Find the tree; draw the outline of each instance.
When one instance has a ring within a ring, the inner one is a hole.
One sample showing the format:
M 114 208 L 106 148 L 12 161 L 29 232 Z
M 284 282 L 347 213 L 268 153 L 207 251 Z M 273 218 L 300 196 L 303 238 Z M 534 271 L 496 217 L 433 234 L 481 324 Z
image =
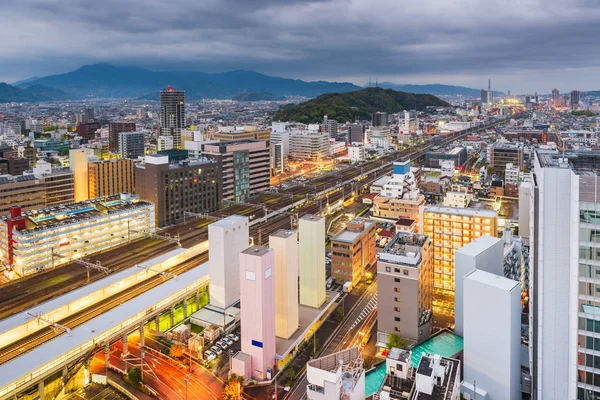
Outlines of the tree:
M 395 347 L 401 349 L 405 349 L 407 345 L 407 340 L 395 334 L 388 334 L 388 340 L 386 344 L 389 350 L 393 347 Z
M 132 367 L 127 370 L 127 375 L 130 381 L 134 386 L 139 387 L 140 387 L 143 382 L 142 381 L 142 375 L 141 368 L 136 366 L 137 367 Z
M 222 398 L 225 400 L 236 400 L 241 399 L 241 394 L 242 390 L 241 389 L 243 381 L 243 377 L 232 373 L 230 376 L 223 384 Z
M 184 356 L 184 346 L 179 344 L 173 344 L 170 348 L 169 352 L 169 356 L 176 359 Z
M 288 368 L 290 369 L 286 370 L 285 375 L 287 379 L 287 382 L 288 386 L 292 386 L 296 376 L 296 373 L 294 369 L 292 368 Z

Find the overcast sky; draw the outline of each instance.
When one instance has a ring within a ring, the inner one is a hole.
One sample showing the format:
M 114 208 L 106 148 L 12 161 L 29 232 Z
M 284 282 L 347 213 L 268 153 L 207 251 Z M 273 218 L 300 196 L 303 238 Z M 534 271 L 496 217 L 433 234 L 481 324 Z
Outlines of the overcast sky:
M 0 30 L 0 81 L 11 82 L 36 75 L 41 76 L 69 71 L 89 63 L 108 62 L 118 65 L 140 66 L 155 70 L 188 70 L 218 72 L 236 69 L 250 69 L 267 74 L 292 78 L 349 81 L 362 85 L 369 79 L 399 83 L 445 83 L 479 88 L 487 86 L 487 79 L 491 77 L 493 88 L 521 93 L 532 92 L 549 93 L 554 86 L 562 91 L 600 89 L 600 0 L 320 0 L 314 1 L 290 0 L 0 0 L 1 19 Z

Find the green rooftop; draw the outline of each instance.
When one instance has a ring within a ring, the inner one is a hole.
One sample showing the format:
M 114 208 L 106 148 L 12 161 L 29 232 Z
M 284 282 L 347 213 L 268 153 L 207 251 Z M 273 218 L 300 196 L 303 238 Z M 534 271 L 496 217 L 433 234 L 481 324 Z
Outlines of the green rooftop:
M 411 349 L 411 363 L 414 368 L 417 368 L 423 354 L 437 354 L 443 357 L 451 357 L 463 350 L 463 339 L 459 336 L 449 330 L 443 330 L 420 344 Z

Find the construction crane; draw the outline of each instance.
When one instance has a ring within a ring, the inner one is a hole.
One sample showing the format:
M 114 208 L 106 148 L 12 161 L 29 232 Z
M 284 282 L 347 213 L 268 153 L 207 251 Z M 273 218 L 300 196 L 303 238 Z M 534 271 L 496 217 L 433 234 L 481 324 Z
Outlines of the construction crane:
M 65 326 L 59 324 L 46 318 L 40 313 L 36 314 L 29 312 L 26 314 L 34 318 L 39 322 L 42 322 L 51 326 L 53 330 L 57 331 L 61 330 L 65 332 L 70 335 L 71 331 L 71 329 Z

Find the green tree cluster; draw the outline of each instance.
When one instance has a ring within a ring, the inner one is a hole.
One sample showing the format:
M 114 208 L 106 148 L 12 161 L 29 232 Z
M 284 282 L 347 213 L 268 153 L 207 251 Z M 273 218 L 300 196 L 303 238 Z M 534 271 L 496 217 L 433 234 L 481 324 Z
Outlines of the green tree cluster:
M 386 344 L 389 350 L 390 348 L 395 347 L 401 349 L 405 349 L 407 346 L 407 340 L 395 334 L 388 334 L 388 340 Z
M 429 106 L 449 106 L 451 105 L 435 96 L 427 94 L 416 94 L 380 88 L 367 88 L 362 90 L 343 93 L 328 93 L 303 103 L 284 105 L 277 112 L 274 119 L 285 121 L 292 121 L 304 123 L 314 123 L 321 122 L 324 115 L 339 122 L 343 122 L 367 119 L 371 119 L 371 114 L 378 111 L 390 113 L 396 113 L 403 110 L 424 110 Z

